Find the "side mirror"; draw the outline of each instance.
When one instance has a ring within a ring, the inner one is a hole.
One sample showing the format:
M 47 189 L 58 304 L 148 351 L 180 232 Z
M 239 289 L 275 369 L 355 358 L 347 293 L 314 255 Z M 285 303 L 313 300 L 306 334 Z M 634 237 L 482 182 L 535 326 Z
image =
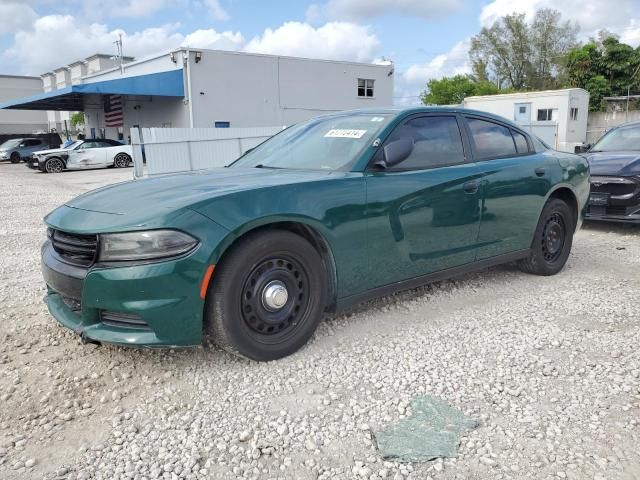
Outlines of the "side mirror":
M 575 154 L 586 153 L 590 149 L 592 145 L 590 144 L 582 144 L 584 145 L 579 145 L 575 146 L 574 151 Z
M 383 148 L 383 159 L 377 161 L 375 165 L 382 168 L 388 168 L 398 164 L 405 160 L 412 152 L 414 148 L 414 143 L 413 139 L 409 137 L 405 137 L 386 144 Z
M 26 144 L 22 143 L 18 145 L 18 148 L 22 148 L 26 146 Z

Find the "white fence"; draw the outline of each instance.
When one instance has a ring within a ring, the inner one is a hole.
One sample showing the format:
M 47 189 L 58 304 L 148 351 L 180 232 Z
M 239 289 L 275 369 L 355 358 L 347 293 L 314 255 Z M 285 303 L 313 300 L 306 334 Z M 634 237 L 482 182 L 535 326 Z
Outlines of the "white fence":
M 139 178 L 146 174 L 150 176 L 169 173 L 198 170 L 224 166 L 228 164 L 250 149 L 254 147 L 281 130 L 284 127 L 258 127 L 254 128 L 144 128 L 140 130 L 136 128 L 131 128 L 131 136 L 134 158 L 134 177 Z M 146 161 L 146 169 L 143 158 L 143 147 Z

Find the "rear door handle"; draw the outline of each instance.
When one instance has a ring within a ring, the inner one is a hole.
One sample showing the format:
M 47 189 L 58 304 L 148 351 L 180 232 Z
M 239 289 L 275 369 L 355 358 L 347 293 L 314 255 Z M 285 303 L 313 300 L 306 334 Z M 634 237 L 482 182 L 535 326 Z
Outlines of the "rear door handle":
M 534 170 L 535 174 L 539 177 L 544 176 L 546 171 L 545 168 L 539 167 Z
M 475 181 L 469 181 L 464 184 L 463 187 L 464 192 L 470 194 L 477 193 L 477 192 L 479 188 L 479 182 Z

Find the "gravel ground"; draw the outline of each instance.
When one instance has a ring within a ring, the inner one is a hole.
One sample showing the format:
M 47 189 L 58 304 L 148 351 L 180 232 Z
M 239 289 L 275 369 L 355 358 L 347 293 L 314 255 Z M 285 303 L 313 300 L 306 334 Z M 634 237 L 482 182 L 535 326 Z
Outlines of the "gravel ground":
M 44 239 L 43 214 L 87 188 L 95 186 L 129 176 L 128 172 L 101 171 L 47 175 L 28 171 L 23 165 L 0 164 L 0 478 L 88 479 L 201 478 L 320 479 L 338 478 L 399 479 L 640 479 L 640 296 L 640 229 L 611 225 L 587 226 L 578 233 L 568 265 L 560 275 L 548 278 L 525 275 L 509 265 L 367 303 L 348 315 L 331 317 L 322 324 L 311 343 L 298 353 L 280 361 L 259 364 L 235 358 L 210 345 L 186 350 L 156 351 L 85 345 L 51 318 L 41 300 L 45 291 L 39 271 L 39 245 Z M 457 459 L 414 464 L 382 461 L 372 435 L 407 415 L 411 398 L 422 393 L 437 396 L 481 423 L 463 437 Z

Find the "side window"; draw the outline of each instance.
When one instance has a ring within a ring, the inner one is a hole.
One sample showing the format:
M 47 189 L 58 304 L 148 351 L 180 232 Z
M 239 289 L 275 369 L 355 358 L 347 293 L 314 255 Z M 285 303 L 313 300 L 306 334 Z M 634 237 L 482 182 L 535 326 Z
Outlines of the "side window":
M 515 131 L 516 130 L 511 130 L 516 146 L 517 152 L 520 154 L 528 153 L 529 149 L 527 141 L 525 136 L 519 132 Z
M 461 136 L 457 121 L 454 116 L 425 116 L 411 119 L 396 128 L 390 136 L 387 142 L 406 137 L 413 138 L 414 148 L 410 156 L 402 162 L 389 170 L 398 170 L 423 169 L 464 163 L 464 153 Z
M 489 121 L 472 118 L 468 118 L 467 121 L 471 134 L 472 140 L 475 147 L 475 152 L 478 159 L 488 159 L 498 157 L 508 156 L 517 154 L 515 144 L 509 128 L 503 126 Z

